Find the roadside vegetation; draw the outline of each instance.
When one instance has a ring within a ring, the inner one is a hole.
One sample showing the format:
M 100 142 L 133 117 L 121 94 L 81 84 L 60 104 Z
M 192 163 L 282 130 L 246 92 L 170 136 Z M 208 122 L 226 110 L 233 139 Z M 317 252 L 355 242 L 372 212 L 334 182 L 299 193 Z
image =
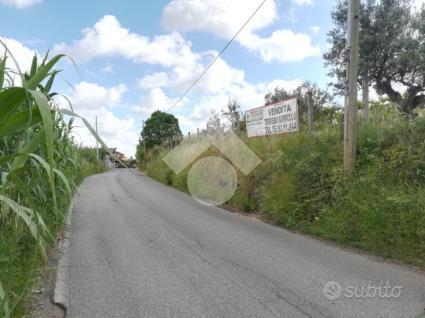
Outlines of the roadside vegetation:
M 295 134 L 248 139 L 245 132 L 240 133 L 241 138 L 263 161 L 248 177 L 238 172 L 238 185 L 236 193 L 224 207 L 241 212 L 258 214 L 266 221 L 295 230 L 319 236 L 345 245 L 359 248 L 383 256 L 401 260 L 425 268 L 425 117 L 422 115 L 407 121 L 391 102 L 376 102 L 371 107 L 369 121 L 360 123 L 358 135 L 358 160 L 355 174 L 348 178 L 343 170 L 343 112 L 336 112 L 333 125 L 326 122 L 316 123 L 318 128 L 310 136 L 305 128 Z M 158 146 L 152 148 L 148 156 L 147 174 L 158 181 L 187 192 L 187 176 L 190 166 L 177 175 L 161 160 L 170 148 Z M 213 146 L 204 155 L 222 155 Z
M 259 214 L 268 222 L 358 248 L 425 268 L 425 80 L 425 18 L 425 6 L 415 9 L 413 1 L 397 0 L 386 1 L 380 0 L 362 1 L 359 15 L 360 31 L 360 45 L 358 86 L 362 88 L 363 101 L 358 103 L 357 160 L 354 173 L 350 175 L 343 168 L 344 115 L 341 104 L 346 87 L 347 50 L 346 46 L 348 1 L 338 0 L 331 16 L 334 26 L 328 33 L 329 50 L 322 57 L 334 81 L 332 94 L 308 81 L 293 91 L 277 88 L 264 96 L 266 105 L 294 97 L 298 99 L 300 131 L 292 134 L 248 139 L 240 106 L 232 100 L 222 114 L 212 114 L 202 134 L 232 130 L 262 159 L 262 163 L 248 177 L 239 173 L 237 192 L 224 206 L 233 210 Z M 138 148 L 138 158 L 149 176 L 187 192 L 186 178 L 189 168 L 176 176 L 161 160 L 173 145 L 173 138 L 166 136 L 166 142 L 150 144 L 145 154 L 141 143 Z M 312 101 L 313 128 L 308 129 L 306 100 Z M 380 98 L 369 104 L 369 88 L 374 89 Z M 219 154 L 218 149 L 212 148 L 202 155 Z M 224 117 L 228 123 L 225 129 L 221 123 Z
M 74 121 L 64 119 L 54 100 L 56 93 L 52 93 L 51 89 L 58 71 L 54 70 L 54 66 L 64 56 L 58 55 L 49 60 L 47 56 L 42 60 L 35 55 L 29 73 L 21 74 L 18 67 L 11 69 L 6 66 L 8 60 L 13 62 L 13 55 L 0 57 L 0 317 L 23 317 L 27 311 L 27 296 L 45 261 L 46 249 L 56 242 L 58 232 L 61 228 L 72 197 L 80 182 L 87 176 L 104 170 L 102 164 L 96 160 L 94 149 L 82 149 L 76 146 L 71 135 Z

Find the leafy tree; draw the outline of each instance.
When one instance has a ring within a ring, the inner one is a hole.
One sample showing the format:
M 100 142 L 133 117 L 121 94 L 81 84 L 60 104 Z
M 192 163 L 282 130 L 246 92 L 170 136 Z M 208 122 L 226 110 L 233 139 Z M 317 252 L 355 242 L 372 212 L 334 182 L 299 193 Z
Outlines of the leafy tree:
M 207 131 L 209 133 L 216 133 L 224 131 L 224 127 L 221 122 L 220 114 L 212 110 L 210 116 L 206 125 Z
M 145 126 L 141 134 L 146 143 L 146 148 L 149 149 L 155 146 L 155 145 L 159 145 L 171 139 L 180 139 L 182 135 L 179 125 L 178 120 L 174 115 L 163 112 L 158 110 L 151 114 L 150 118 L 146 121 Z
M 360 46 L 359 81 L 366 77 L 380 95 L 387 95 L 390 100 L 398 105 L 399 110 L 405 114 L 411 116 L 415 108 L 423 106 L 425 102 L 425 11 L 423 7 L 419 12 L 413 9 L 411 0 L 366 0 L 361 4 L 360 17 Z M 335 27 L 328 34 L 328 41 L 331 45 L 330 50 L 324 55 L 325 63 L 330 69 L 330 75 L 336 77 L 335 87 L 340 94 L 344 89 L 346 62 L 347 58 L 346 45 L 348 0 L 339 0 L 334 10 L 331 14 Z M 402 94 L 396 90 L 396 86 L 403 86 L 407 88 L 406 92 Z
M 327 116 L 331 113 L 333 114 L 336 113 L 339 107 L 337 105 L 334 101 L 333 96 L 329 92 L 322 89 L 316 84 L 307 81 L 291 92 L 284 89 L 276 87 L 273 92 L 270 92 L 265 95 L 265 99 L 266 105 L 268 105 L 294 97 L 296 97 L 298 104 L 300 121 L 305 121 L 307 114 L 307 104 L 306 100 L 307 96 L 307 92 L 312 92 L 313 114 L 314 118 L 321 117 L 323 112 L 326 112 Z M 332 112 L 328 111 L 331 109 L 333 110 Z
M 229 121 L 232 129 L 235 133 L 239 133 L 241 129 L 241 120 L 242 116 L 241 109 L 240 105 L 234 100 L 229 100 L 226 111 L 223 111 L 223 116 L 225 116 Z
M 145 159 L 145 155 L 144 150 L 143 141 L 139 141 L 139 144 L 137 145 L 136 152 L 136 159 L 140 162 L 141 162 Z
M 292 97 L 294 97 L 294 94 L 290 92 L 283 88 L 276 87 L 273 91 L 274 92 L 270 92 L 265 95 L 265 101 L 266 105 L 268 105 L 279 102 L 280 101 L 286 100 Z

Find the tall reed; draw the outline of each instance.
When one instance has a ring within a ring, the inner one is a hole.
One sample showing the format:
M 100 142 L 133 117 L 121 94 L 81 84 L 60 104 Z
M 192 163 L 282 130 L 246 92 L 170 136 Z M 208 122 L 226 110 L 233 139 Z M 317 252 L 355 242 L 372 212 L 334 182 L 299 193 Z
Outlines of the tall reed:
M 49 59 L 47 54 L 41 59 L 35 54 L 29 72 L 22 73 L 12 54 L 2 42 L 7 54 L 0 58 L 0 317 L 22 316 L 25 311 L 24 300 L 34 279 L 34 273 L 45 257 L 46 244 L 54 241 L 56 233 L 63 223 L 65 212 L 77 186 L 84 176 L 83 165 L 85 152 L 77 147 L 72 138 L 73 120 L 63 116 L 78 116 L 68 110 L 59 110 L 54 98 L 57 94 L 51 91 L 58 72 L 55 68 L 64 55 L 58 55 Z M 8 61 L 16 67 L 7 67 Z

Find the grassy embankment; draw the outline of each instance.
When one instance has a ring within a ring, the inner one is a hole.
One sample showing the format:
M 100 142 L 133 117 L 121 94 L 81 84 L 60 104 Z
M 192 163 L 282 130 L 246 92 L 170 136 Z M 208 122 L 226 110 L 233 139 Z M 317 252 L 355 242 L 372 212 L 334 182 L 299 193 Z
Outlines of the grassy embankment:
M 371 108 L 371 117 L 368 124 L 360 123 L 358 135 L 358 159 L 355 175 L 348 180 L 344 174 L 342 166 L 343 150 L 343 130 L 341 117 L 338 123 L 332 125 L 316 124 L 316 133 L 310 137 L 305 131 L 295 134 L 254 139 L 243 138 L 246 143 L 262 160 L 262 164 L 247 177 L 238 172 L 239 183 L 237 192 L 225 206 L 229 209 L 258 214 L 271 223 L 302 232 L 312 234 L 348 246 L 356 247 L 375 254 L 396 259 L 425 268 L 425 120 L 423 116 L 411 121 L 401 118 L 393 107 L 378 103 Z M 183 191 L 187 191 L 186 179 L 189 168 L 176 176 L 161 159 L 166 153 L 157 148 L 151 154 L 146 173 L 156 180 L 175 187 Z M 218 154 L 217 149 L 209 149 L 209 154 Z
M 45 261 L 45 250 L 56 242 L 56 236 L 63 224 L 67 210 L 76 188 L 86 176 L 103 170 L 102 165 L 93 156 L 93 150 L 78 148 L 71 138 L 72 122 L 66 121 L 58 110 L 54 100 L 55 94 L 50 92 L 56 73 L 52 68 L 62 56 L 57 56 L 48 61 L 34 58 L 31 69 L 27 74 L 18 74 L 6 67 L 6 58 L 0 56 L 0 275 L 0 317 L 22 317 L 28 313 L 28 295 Z

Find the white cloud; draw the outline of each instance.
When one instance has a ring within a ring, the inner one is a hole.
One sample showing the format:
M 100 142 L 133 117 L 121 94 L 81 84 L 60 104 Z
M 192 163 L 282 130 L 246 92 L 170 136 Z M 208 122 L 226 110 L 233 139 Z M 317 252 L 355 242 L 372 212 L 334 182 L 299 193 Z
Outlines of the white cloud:
M 283 63 L 303 60 L 308 57 L 320 55 L 320 48 L 312 45 L 310 36 L 300 33 L 295 33 L 289 30 L 277 30 L 268 38 L 262 38 L 256 35 L 251 35 L 247 45 L 248 49 L 259 52 L 259 53 L 264 61 L 269 62 L 275 60 Z
M 379 95 L 373 86 L 370 86 L 369 89 L 369 99 L 372 101 L 378 101 L 382 98 L 388 97 L 386 94 L 382 95 L 383 96 Z M 403 95 L 404 94 L 405 94 L 408 88 L 408 87 L 401 83 L 397 83 L 393 82 L 391 85 L 394 90 Z M 362 92 L 360 89 L 360 93 Z
M 150 90 L 156 88 L 167 87 L 179 92 L 187 88 L 194 79 L 201 74 L 205 67 L 218 52 L 212 51 L 197 53 L 192 51 L 190 42 L 186 41 L 180 34 L 175 32 L 167 35 L 156 36 L 151 39 L 131 32 L 127 29 L 123 28 L 114 16 L 105 16 L 91 28 L 84 29 L 82 38 L 69 45 L 63 43 L 55 46 L 55 52 L 64 52 L 80 61 L 86 61 L 98 56 L 111 56 L 118 55 L 138 63 L 146 63 L 160 65 L 170 69 L 169 71 L 150 74 L 139 80 L 139 88 Z M 243 71 L 231 68 L 225 61 L 219 58 L 197 86 L 195 90 L 206 92 L 218 92 L 235 81 L 241 81 L 244 75 Z
M 153 88 L 147 95 L 143 96 L 140 102 L 140 105 L 133 107 L 133 111 L 138 113 L 142 113 L 148 115 L 154 111 L 159 110 L 164 111 L 168 109 L 176 100 L 168 97 L 166 95 L 160 88 Z
M 94 125 L 94 118 L 98 116 L 99 128 L 99 134 L 109 147 L 116 147 L 130 157 L 134 155 L 139 136 L 140 128 L 136 126 L 136 120 L 132 117 L 123 120 L 113 113 L 114 109 L 118 108 L 122 102 L 122 98 L 127 89 L 123 84 L 111 87 L 104 87 L 94 83 L 82 82 L 75 86 L 69 97 L 76 112 L 87 119 Z M 291 91 L 300 85 L 303 81 L 297 80 L 277 80 L 251 85 L 244 80 L 233 83 L 226 89 L 217 93 L 211 93 L 184 99 L 179 105 L 171 110 L 178 118 L 183 131 L 196 131 L 196 128 L 205 128 L 206 123 L 212 111 L 220 112 L 226 108 L 229 98 L 234 99 L 241 105 L 242 111 L 264 105 L 264 95 L 276 87 L 281 87 Z M 149 93 L 143 96 L 138 106 L 132 107 L 134 112 L 147 116 L 156 110 L 166 111 L 177 100 L 168 96 L 159 88 L 153 88 Z M 75 131 L 76 140 L 88 146 L 95 146 L 95 140 L 83 125 L 77 121 L 78 126 Z
M 201 1 L 173 0 L 164 8 L 161 21 L 164 28 L 168 31 L 178 30 L 187 31 L 197 30 L 202 31 L 211 32 L 222 38 L 230 38 L 238 31 L 241 26 L 258 6 L 260 1 L 254 0 L 205 0 Z M 244 31 L 249 33 L 267 26 L 276 20 L 277 16 L 276 9 L 276 5 L 274 0 L 268 0 L 246 27 Z
M 229 96 L 225 94 L 217 94 L 215 95 L 203 96 L 196 102 L 197 106 L 194 107 L 192 112 L 186 117 L 196 125 L 196 127 L 205 128 L 205 124 L 208 119 L 212 111 L 218 112 L 224 109 L 226 105 L 229 100 Z
M 74 111 L 89 121 L 94 128 L 95 117 L 97 116 L 99 124 L 98 127 L 99 135 L 109 147 L 116 147 L 128 156 L 134 156 L 137 142 L 138 144 L 138 132 L 136 127 L 134 118 L 121 119 L 110 110 L 119 107 L 122 100 L 123 95 L 127 90 L 126 86 L 122 84 L 107 88 L 94 83 L 82 82 L 73 86 L 73 90 L 68 96 L 73 106 Z M 96 142 L 95 139 L 80 121 L 76 120 L 74 131 L 74 136 L 76 140 L 86 146 L 95 146 Z
M 204 128 L 207 121 L 212 111 L 220 112 L 226 108 L 229 98 L 234 99 L 238 102 L 242 109 L 245 110 L 263 105 L 265 94 L 277 87 L 281 87 L 291 91 L 301 85 L 302 81 L 297 79 L 293 80 L 276 80 L 268 82 L 253 84 L 248 83 L 245 79 L 242 71 L 230 68 L 227 64 L 223 64 L 223 69 L 217 68 L 221 71 L 239 74 L 239 76 L 232 77 L 220 90 L 213 89 L 208 89 L 208 84 L 202 90 L 202 94 L 192 93 L 176 106 L 172 111 L 179 119 L 183 131 L 196 131 L 196 128 Z M 161 88 L 157 87 L 151 89 L 148 94 L 144 95 L 138 105 L 133 108 L 133 111 L 148 116 L 155 110 L 167 111 L 176 100 L 175 98 L 170 98 Z M 148 78 L 152 80 L 152 87 L 154 82 L 154 77 L 168 79 L 168 73 L 159 73 Z M 150 86 L 146 78 L 138 83 L 144 85 L 140 86 L 144 89 Z M 207 79 L 207 83 L 211 84 L 214 80 L 214 75 L 211 79 Z M 166 80 L 165 82 L 172 86 L 173 82 Z
M 293 3 L 297 5 L 312 5 L 314 1 L 312 0 L 292 0 Z
M 133 112 L 146 116 L 156 110 L 167 110 L 181 93 L 199 76 L 217 52 L 211 51 L 197 53 L 192 51 L 191 43 L 185 40 L 178 32 L 149 38 L 133 33 L 121 26 L 114 16 L 105 16 L 96 23 L 94 27 L 83 30 L 83 37 L 72 44 L 60 44 L 55 47 L 56 51 L 63 51 L 81 61 L 89 60 L 98 56 L 120 56 L 137 63 L 146 63 L 164 66 L 163 70 L 147 75 L 137 82 L 143 93 L 140 102 L 132 108 Z M 173 111 L 179 119 L 185 131 L 198 127 L 203 127 L 213 109 L 218 111 L 225 108 L 230 97 L 236 99 L 244 110 L 264 104 L 264 94 L 278 86 L 293 89 L 302 83 L 298 80 L 288 81 L 278 80 L 266 83 L 249 84 L 246 80 L 244 71 L 230 66 L 223 59 L 219 58 L 194 89 Z M 262 38 L 252 33 L 245 35 L 244 39 L 249 39 L 251 48 L 268 61 L 276 59 L 283 61 L 298 60 L 307 55 L 317 53 L 311 46 L 310 38 L 302 34 L 296 34 L 287 30 L 275 31 L 269 38 Z M 107 88 L 91 83 L 83 82 L 76 86 L 73 102 L 92 119 L 100 110 L 106 119 L 98 119 L 102 122 L 111 121 L 112 125 L 119 127 L 122 120 L 117 118 L 115 124 L 110 109 L 119 104 L 119 99 L 110 97 L 115 88 Z M 134 139 L 129 138 L 119 141 L 129 149 L 129 141 Z M 260 28 L 267 24 L 264 20 L 251 30 Z M 126 89 L 119 90 L 115 86 L 119 98 Z M 293 43 L 294 41 L 302 43 L 302 49 Z M 137 143 L 137 135 L 131 127 L 132 133 L 136 136 L 133 143 Z M 234 26 L 228 24 L 227 29 L 232 31 Z M 113 142 L 117 140 L 111 136 L 109 140 Z M 115 131 L 123 130 L 118 127 Z M 125 122 L 129 126 L 133 123 Z
M 203 91 L 215 93 L 221 92 L 230 86 L 236 83 L 243 83 L 245 74 L 243 70 L 233 68 L 226 63 L 223 59 L 219 58 L 200 81 L 199 85 Z M 212 54 L 216 55 L 217 51 Z
M 128 29 L 122 27 L 116 17 L 110 15 L 106 15 L 101 19 L 91 28 L 82 29 L 82 38 L 78 40 L 74 41 L 72 45 L 68 45 L 64 43 L 58 44 L 54 47 L 55 52 L 65 53 L 79 61 L 86 61 L 99 56 L 121 56 L 137 63 L 142 63 L 157 64 L 168 67 L 179 66 L 189 66 L 194 63 L 201 57 L 197 54 L 192 52 L 191 47 L 191 43 L 187 41 L 178 33 L 173 33 L 165 35 L 159 35 L 152 38 L 146 37 L 135 33 L 131 33 Z
M 169 75 L 165 72 L 158 72 L 151 74 L 147 75 L 138 81 L 138 84 L 141 89 L 150 89 L 162 87 L 165 87 L 169 85 Z
M 147 75 L 138 81 L 138 84 L 141 89 L 166 88 L 170 88 L 174 92 L 180 92 L 188 88 L 193 82 L 204 70 L 206 66 L 217 54 L 217 52 L 214 51 L 210 52 L 206 52 L 202 54 L 202 59 L 190 65 L 182 66 L 179 65 L 172 68 L 167 72 L 162 71 Z M 244 75 L 244 71 L 230 67 L 223 59 L 219 58 L 194 88 L 193 92 L 216 93 L 221 91 L 234 83 L 239 83 L 243 82 Z
M 259 106 L 264 104 L 264 95 L 276 87 L 282 87 L 288 90 L 292 90 L 301 85 L 302 81 L 298 80 L 276 80 L 264 83 L 259 83 L 254 85 L 247 82 L 243 71 L 231 67 L 220 58 L 201 81 L 198 87 L 191 92 L 190 96 L 186 98 L 173 109 L 173 113 L 179 114 L 180 122 L 184 125 L 183 130 L 192 130 L 198 127 L 203 127 L 209 117 L 212 110 L 219 111 L 226 108 L 229 98 L 235 99 L 241 106 L 243 110 Z M 139 105 L 133 108 L 133 111 L 147 115 L 156 110 L 167 110 L 174 103 L 176 99 L 168 97 L 160 87 L 170 88 L 173 90 L 185 84 L 184 88 L 188 87 L 189 83 L 176 81 L 172 70 L 170 73 L 162 72 L 151 74 L 139 81 L 139 85 L 143 90 L 150 89 L 149 93 L 142 97 Z M 186 116 L 180 115 L 185 112 Z M 190 77 L 190 82 L 194 79 Z M 198 74 L 192 74 L 193 77 Z M 155 84 L 162 83 L 156 86 Z
M 8 50 L 11 54 L 7 54 L 8 57 L 6 63 L 6 67 L 18 74 L 18 69 L 11 55 L 12 55 L 19 67 L 19 70 L 23 73 L 27 72 L 30 70 L 32 62 L 34 55 L 40 56 L 36 51 L 29 48 L 25 46 L 20 42 L 14 39 L 8 38 L 0 37 L 0 40 L 7 46 Z M 19 75 L 12 75 L 13 80 L 15 85 L 21 85 L 21 79 Z M 4 56 L 5 51 L 4 47 L 0 43 L 0 56 Z
M 75 85 L 71 99 L 73 103 L 77 109 L 91 110 L 95 110 L 103 107 L 107 108 L 111 108 L 118 105 L 121 102 L 122 96 L 127 91 L 127 87 L 123 84 L 107 88 L 94 83 L 83 82 Z
M 23 40 L 22 39 L 22 43 L 25 45 L 46 45 L 47 43 L 46 41 L 37 37 L 32 38 Z
M 127 157 L 135 156 L 136 147 L 138 142 L 139 132 L 137 131 L 136 122 L 134 118 L 123 119 L 119 118 L 112 112 L 104 108 L 101 108 L 95 112 L 83 111 L 80 114 L 92 123 L 91 124 L 94 128 L 94 119 L 96 115 L 98 118 L 98 133 L 107 146 L 113 148 L 117 148 L 117 150 L 124 153 Z M 79 126 L 74 129 L 74 136 L 79 136 L 75 139 L 81 141 L 83 145 L 92 147 L 96 145 L 96 141 L 89 131 L 80 122 Z
M 109 74 L 114 74 L 116 73 L 114 69 L 111 65 L 108 64 L 104 66 L 101 70 L 101 72 Z
M 162 24 L 167 31 L 201 31 L 213 33 L 219 37 L 226 39 L 231 38 L 252 13 L 258 5 L 258 1 L 254 0 L 237 0 L 233 1 L 223 0 L 207 0 L 201 1 L 173 0 L 163 9 Z M 312 44 L 309 36 L 305 34 L 297 34 L 289 30 L 277 30 L 269 37 L 261 37 L 254 32 L 273 23 L 277 17 L 276 6 L 275 1 L 271 0 L 266 2 L 253 19 L 246 27 L 236 40 L 243 46 L 254 52 L 259 53 L 262 58 L 267 62 L 275 60 L 283 63 L 302 60 L 307 57 L 320 55 L 320 48 Z M 312 0 L 298 0 L 296 1 L 306 3 Z
M 264 95 L 269 92 L 273 90 L 277 87 L 282 88 L 290 92 L 294 91 L 297 88 L 301 85 L 302 85 L 303 81 L 299 79 L 289 80 L 284 80 L 279 79 L 268 82 L 257 84 L 256 86 L 260 91 L 264 99 Z
M 0 3 L 7 6 L 15 7 L 19 9 L 22 9 L 30 7 L 34 5 L 42 2 L 42 0 L 0 0 Z
M 313 34 L 319 34 L 321 30 L 322 29 L 318 26 L 313 26 L 309 28 L 311 29 L 309 30 L 311 30 Z
M 13 56 L 17 62 L 22 72 L 28 71 L 30 69 L 33 57 L 37 52 L 25 46 L 20 42 L 14 39 L 2 37 L 0 39 L 7 47 L 9 51 Z M 16 67 L 13 61 L 11 56 L 9 56 L 7 62 L 7 67 L 11 68 L 16 70 Z M 4 47 L 0 44 L 0 55 L 3 56 L 5 51 Z
M 413 10 L 417 11 L 420 10 L 425 3 L 425 0 L 413 0 Z
M 186 131 L 196 131 L 197 128 L 205 128 L 206 123 L 212 111 L 220 113 L 221 111 L 226 109 L 229 98 L 237 101 L 243 111 L 260 106 L 264 105 L 264 95 L 277 87 L 284 88 L 289 91 L 292 91 L 302 84 L 301 80 L 296 79 L 294 80 L 275 80 L 270 82 L 260 83 L 254 85 L 244 82 L 237 84 L 231 85 L 228 89 L 216 94 L 205 95 L 197 99 L 193 99 L 189 105 L 193 106 L 190 113 L 185 116 L 179 116 L 182 127 Z

